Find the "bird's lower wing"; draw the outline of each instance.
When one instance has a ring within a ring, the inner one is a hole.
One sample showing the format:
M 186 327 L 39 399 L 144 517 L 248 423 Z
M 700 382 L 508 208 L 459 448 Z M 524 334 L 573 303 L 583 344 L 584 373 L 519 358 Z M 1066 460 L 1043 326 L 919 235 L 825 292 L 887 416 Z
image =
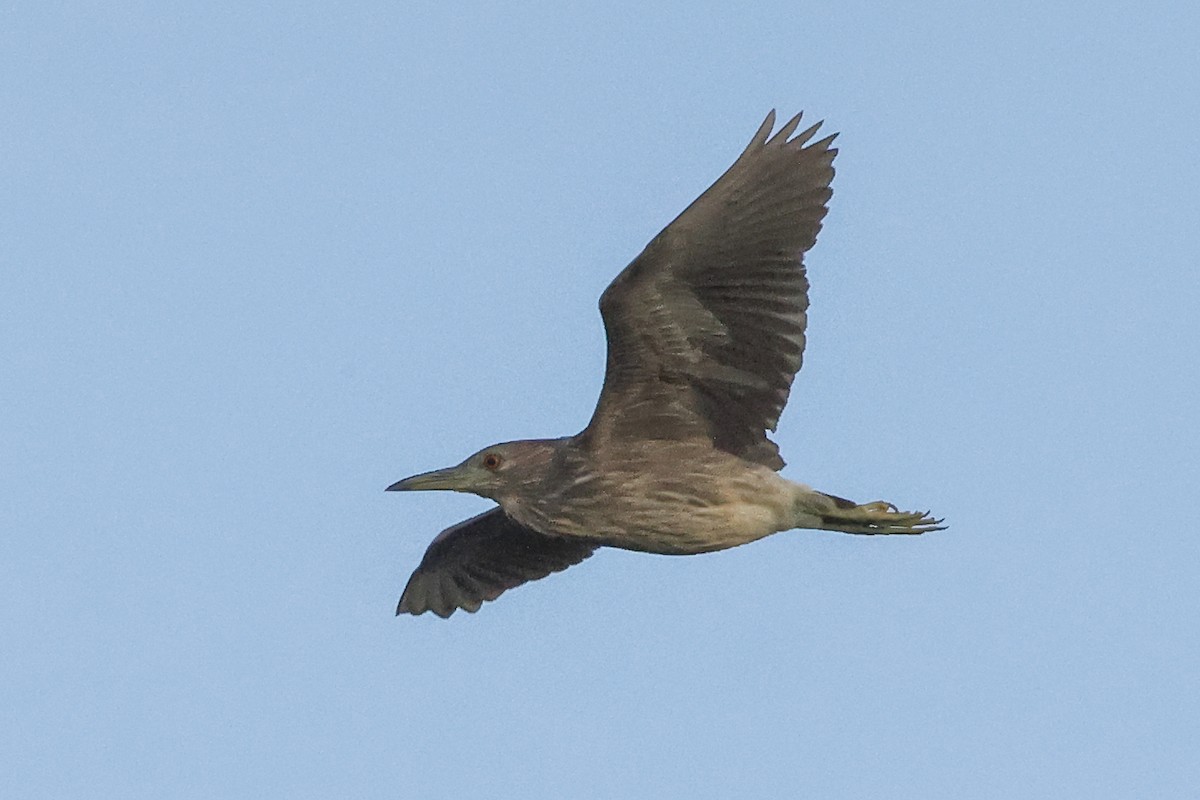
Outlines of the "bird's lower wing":
M 444 619 L 460 608 L 473 613 L 486 601 L 494 600 L 507 590 L 565 569 L 589 557 L 597 546 L 577 539 L 544 535 L 519 524 L 498 507 L 444 530 L 434 539 L 404 590 L 396 612 L 417 615 L 430 611 Z

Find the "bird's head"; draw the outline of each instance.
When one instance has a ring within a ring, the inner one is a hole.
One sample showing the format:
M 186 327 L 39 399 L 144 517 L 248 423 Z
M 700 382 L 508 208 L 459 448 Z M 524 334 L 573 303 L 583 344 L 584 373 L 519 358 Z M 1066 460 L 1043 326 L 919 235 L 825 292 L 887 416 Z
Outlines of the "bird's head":
M 406 478 L 387 487 L 387 491 L 445 490 L 471 493 L 499 501 L 527 486 L 534 486 L 544 480 L 552 468 L 552 460 L 560 440 L 522 440 L 491 445 L 473 454 L 458 465 L 419 474 Z

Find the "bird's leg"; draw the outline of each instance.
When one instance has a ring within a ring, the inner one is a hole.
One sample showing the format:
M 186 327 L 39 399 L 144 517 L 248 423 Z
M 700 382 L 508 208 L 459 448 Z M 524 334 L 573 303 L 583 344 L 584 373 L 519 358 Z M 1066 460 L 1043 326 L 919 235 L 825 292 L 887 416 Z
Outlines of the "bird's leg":
M 929 512 L 911 512 L 901 511 L 893 504 L 882 500 L 868 503 L 839 507 L 821 514 L 821 529 L 861 535 L 888 534 L 919 534 L 943 529 L 942 520 L 931 517 Z
M 944 529 L 941 519 L 934 518 L 927 512 L 901 512 L 893 503 L 878 501 L 862 504 L 813 489 L 807 485 L 789 482 L 791 487 L 792 510 L 790 527 L 826 530 L 863 535 L 890 534 L 918 534 Z

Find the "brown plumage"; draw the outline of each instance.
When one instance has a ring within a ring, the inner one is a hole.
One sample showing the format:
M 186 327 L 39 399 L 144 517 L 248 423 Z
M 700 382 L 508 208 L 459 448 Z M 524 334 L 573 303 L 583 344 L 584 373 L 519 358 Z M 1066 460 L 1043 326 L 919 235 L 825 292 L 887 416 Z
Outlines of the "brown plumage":
M 444 489 L 470 492 L 497 500 L 499 507 L 446 530 L 435 539 L 406 587 L 396 613 L 449 615 L 459 608 L 474 611 L 509 588 L 578 563 L 600 546 L 673 554 L 708 552 L 742 544 L 781 530 L 800 527 L 866 534 L 919 533 L 940 529 L 928 514 L 899 512 L 889 503 L 856 504 L 779 477 L 784 462 L 767 433 L 776 427 L 804 353 L 808 284 L 802 257 L 816 240 L 831 192 L 834 135 L 812 142 L 820 123 L 797 134 L 799 114 L 773 135 L 773 111 L 732 166 L 644 249 L 604 292 L 599 303 L 609 343 L 605 382 L 591 423 L 576 437 L 503 443 L 483 449 L 455 467 L 414 476 L 389 486 L 389 490 Z

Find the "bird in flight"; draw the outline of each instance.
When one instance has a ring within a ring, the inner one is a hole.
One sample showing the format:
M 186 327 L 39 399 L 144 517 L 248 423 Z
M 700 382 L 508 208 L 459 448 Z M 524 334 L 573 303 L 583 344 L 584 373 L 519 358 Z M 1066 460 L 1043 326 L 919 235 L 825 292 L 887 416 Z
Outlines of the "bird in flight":
M 776 427 L 804 352 L 808 285 L 803 256 L 814 244 L 831 196 L 835 134 L 814 141 L 820 122 L 797 134 L 800 114 L 775 131 L 772 110 L 738 159 L 719 179 L 649 243 L 603 292 L 599 305 L 607 336 L 607 369 L 597 406 L 587 427 L 575 436 L 499 443 L 480 450 L 455 466 L 415 475 L 388 486 L 388 491 L 447 490 L 472 493 L 496 501 L 497 507 L 442 531 L 432 542 L 404 590 L 396 613 L 450 615 L 458 609 L 474 612 L 509 589 L 580 563 L 601 546 L 664 554 L 696 554 L 736 547 L 788 529 L 805 528 L 856 534 L 917 534 L 943 529 L 927 512 L 905 512 L 884 501 L 859 504 L 780 477 L 784 462 L 767 433 Z

